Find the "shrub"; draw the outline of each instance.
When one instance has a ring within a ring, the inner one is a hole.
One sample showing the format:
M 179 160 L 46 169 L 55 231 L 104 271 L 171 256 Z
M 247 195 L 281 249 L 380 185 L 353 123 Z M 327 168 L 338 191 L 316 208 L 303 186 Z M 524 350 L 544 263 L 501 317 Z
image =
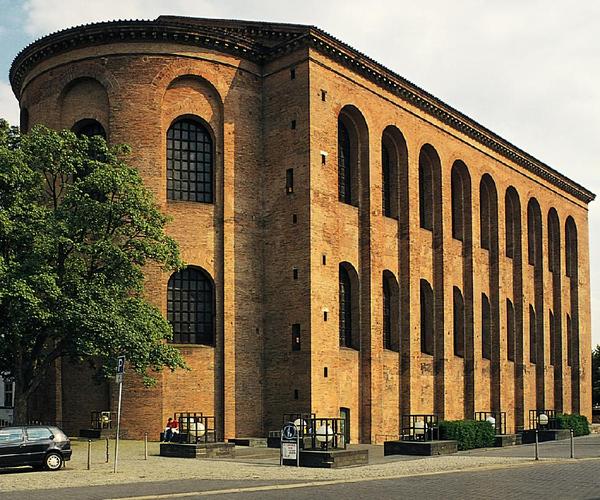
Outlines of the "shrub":
M 577 414 L 558 414 L 556 417 L 556 423 L 558 428 L 563 429 L 568 429 L 572 428 L 574 432 L 574 436 L 579 436 L 588 435 L 590 432 L 588 420 L 585 416 Z
M 440 430 L 440 439 L 457 440 L 459 450 L 466 450 L 476 448 L 489 447 L 494 445 L 495 437 L 495 431 L 491 423 L 485 421 L 460 420 L 456 421 L 442 421 L 439 426 Z

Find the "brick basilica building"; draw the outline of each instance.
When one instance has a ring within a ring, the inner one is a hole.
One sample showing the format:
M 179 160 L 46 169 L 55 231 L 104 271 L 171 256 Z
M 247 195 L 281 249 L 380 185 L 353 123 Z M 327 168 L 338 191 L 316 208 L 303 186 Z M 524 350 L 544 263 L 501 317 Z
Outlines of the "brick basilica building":
M 200 411 L 213 416 L 225 438 L 259 436 L 279 427 L 284 413 L 312 411 L 323 417 L 347 416 L 352 442 L 378 442 L 399 437 L 401 414 L 434 413 L 445 419 L 472 418 L 477 411 L 506 411 L 509 433 L 526 427 L 530 409 L 547 409 L 591 415 L 591 352 L 588 205 L 594 194 L 415 85 L 323 31 L 311 26 L 162 16 L 152 21 L 115 21 L 82 26 L 50 34 L 26 47 L 11 65 L 10 80 L 21 107 L 21 126 L 25 130 L 37 123 L 105 136 L 109 142 L 132 145 L 132 159 L 163 211 L 173 217 L 167 231 L 179 242 L 187 268 L 171 276 L 149 268 L 147 275 L 147 297 L 165 313 L 174 327 L 174 340 L 192 370 L 159 373 L 157 386 L 148 388 L 130 374 L 125 380 L 122 426 L 135 438 L 147 431 L 155 437 L 175 411 Z M 43 393 L 34 403 L 34 417 L 61 421 L 69 433 L 89 425 L 90 411 L 116 409 L 113 384 L 96 385 L 85 368 L 63 361 L 57 364 Z

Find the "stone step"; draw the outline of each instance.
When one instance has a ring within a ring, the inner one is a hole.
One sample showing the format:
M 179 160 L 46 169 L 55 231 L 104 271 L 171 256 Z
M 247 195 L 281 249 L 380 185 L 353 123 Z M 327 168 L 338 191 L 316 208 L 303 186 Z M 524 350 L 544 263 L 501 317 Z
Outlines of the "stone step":
M 231 438 L 227 441 L 236 445 L 237 446 L 241 446 L 261 448 L 267 448 L 267 438 L 257 437 L 243 437 L 239 438 Z

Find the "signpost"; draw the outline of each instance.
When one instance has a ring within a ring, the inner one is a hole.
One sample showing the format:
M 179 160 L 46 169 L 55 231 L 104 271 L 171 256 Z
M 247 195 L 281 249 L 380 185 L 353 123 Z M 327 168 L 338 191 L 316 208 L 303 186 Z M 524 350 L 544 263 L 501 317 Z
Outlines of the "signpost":
M 280 449 L 280 465 L 291 465 L 289 461 L 295 461 L 296 467 L 299 467 L 300 455 L 300 434 L 296 425 L 292 422 L 287 422 L 283 427 L 281 431 L 280 442 L 281 440 Z
M 118 461 L 119 442 L 120 428 L 121 405 L 122 401 L 122 391 L 123 379 L 125 367 L 125 356 L 119 356 L 118 359 L 117 365 L 116 382 L 119 386 L 118 404 L 117 421 L 116 435 L 115 446 L 115 455 L 114 468 L 113 472 L 117 473 Z

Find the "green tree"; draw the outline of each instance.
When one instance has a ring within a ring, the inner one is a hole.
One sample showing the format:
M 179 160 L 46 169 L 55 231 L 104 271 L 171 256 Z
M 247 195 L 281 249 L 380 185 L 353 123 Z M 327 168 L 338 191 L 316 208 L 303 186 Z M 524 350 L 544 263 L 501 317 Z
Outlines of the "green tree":
M 153 383 L 152 372 L 167 367 L 172 370 L 185 366 L 179 351 L 164 341 L 172 336 L 171 327 L 158 309 L 147 302 L 143 295 L 144 265 L 154 265 L 170 271 L 182 266 L 177 243 L 163 233 L 167 218 L 159 211 L 150 192 L 145 188 L 137 171 L 124 162 L 129 149 L 124 146 L 109 147 L 101 137 L 78 137 L 69 131 L 55 132 L 40 125 L 24 136 L 0 119 L 0 373 L 15 380 L 15 421 L 22 422 L 27 418 L 27 401 L 45 378 L 56 360 L 62 357 L 92 364 L 101 377 L 113 374 L 116 356 L 125 355 L 131 368 L 149 384 Z
M 595 348 L 592 352 L 592 400 L 594 405 L 600 405 L 600 344 L 595 347 Z

